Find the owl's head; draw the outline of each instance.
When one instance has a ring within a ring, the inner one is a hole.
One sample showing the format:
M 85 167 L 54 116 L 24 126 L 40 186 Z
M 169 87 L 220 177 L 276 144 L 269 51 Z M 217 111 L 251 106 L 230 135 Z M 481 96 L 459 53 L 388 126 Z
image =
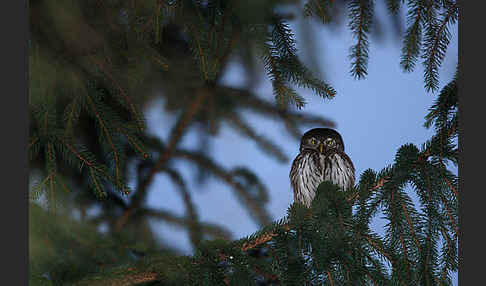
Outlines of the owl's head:
M 320 153 L 327 153 L 335 151 L 339 151 L 344 152 L 344 144 L 341 135 L 336 131 L 332 129 L 326 128 L 315 128 L 306 132 L 303 136 L 301 140 L 300 147 L 300 153 L 304 150 L 312 150 L 316 151 Z

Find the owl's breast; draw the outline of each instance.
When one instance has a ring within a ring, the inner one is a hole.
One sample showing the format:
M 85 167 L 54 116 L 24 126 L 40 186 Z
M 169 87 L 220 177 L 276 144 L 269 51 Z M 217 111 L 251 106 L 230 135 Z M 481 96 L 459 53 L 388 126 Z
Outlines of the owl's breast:
M 322 181 L 330 181 L 338 185 L 343 189 L 346 189 L 353 186 L 355 178 L 355 171 L 352 162 L 348 156 L 344 153 L 334 153 L 327 156 L 320 156 L 320 162 L 322 166 L 324 166 L 322 174 Z
M 349 157 L 344 153 L 335 153 L 327 155 L 320 154 L 316 152 L 301 152 L 295 159 L 292 165 L 290 176 L 291 183 L 294 193 L 294 201 L 299 202 L 309 207 L 314 197 L 320 183 L 324 181 L 330 181 L 338 185 L 344 190 L 354 185 L 355 175 L 354 167 Z
M 294 160 L 289 177 L 290 177 L 291 184 L 294 192 L 294 201 L 299 202 L 309 207 L 315 195 L 318 186 L 322 181 L 322 168 L 320 163 L 320 159 L 318 154 L 314 152 L 301 152 Z

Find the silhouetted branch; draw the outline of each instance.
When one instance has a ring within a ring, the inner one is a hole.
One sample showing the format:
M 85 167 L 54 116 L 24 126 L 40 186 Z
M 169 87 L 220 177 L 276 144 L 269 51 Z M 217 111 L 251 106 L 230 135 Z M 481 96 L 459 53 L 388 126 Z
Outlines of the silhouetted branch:
M 157 273 L 148 271 L 142 271 L 140 272 L 133 268 L 128 268 L 132 271 L 122 271 L 120 274 L 113 277 L 99 279 L 96 277 L 88 278 L 75 283 L 72 285 L 79 286 L 125 286 L 138 285 L 142 283 L 147 283 L 157 281 Z
M 288 158 L 282 151 L 279 147 L 274 144 L 269 140 L 268 140 L 262 135 L 257 134 L 255 130 L 246 122 L 239 116 L 234 113 L 229 116 L 228 120 L 230 121 L 232 127 L 242 134 L 248 137 L 254 141 L 262 148 L 268 152 L 267 154 L 272 155 L 277 158 L 281 162 L 287 162 Z
M 198 216 L 193 204 L 189 191 L 187 189 L 183 179 L 180 174 L 176 171 L 172 169 L 167 168 L 163 168 L 162 171 L 169 175 L 169 176 L 172 181 L 177 187 L 183 199 L 184 203 L 186 209 L 187 219 L 189 223 L 188 228 L 193 246 L 196 247 L 199 243 L 201 239 L 201 228 L 198 220 Z
M 139 180 L 139 184 L 137 187 L 137 191 L 133 196 L 129 207 L 120 218 L 116 225 L 117 225 L 116 229 L 120 230 L 134 211 L 136 209 L 140 207 L 140 204 L 148 189 L 148 187 L 157 173 L 160 172 L 164 165 L 172 155 L 172 152 L 182 137 L 185 131 L 190 124 L 194 116 L 199 110 L 204 100 L 210 93 L 203 89 L 202 88 L 196 97 L 186 110 L 179 118 L 170 135 L 168 146 L 163 151 L 159 158 L 152 167 L 148 175 L 143 177 L 143 179 Z
M 182 137 L 186 129 L 189 125 L 194 116 L 200 109 L 204 100 L 210 93 L 202 88 L 196 97 L 183 114 L 179 118 L 176 124 L 171 133 L 168 145 L 165 151 L 161 155 L 158 160 L 155 164 L 150 173 L 146 178 L 145 187 L 149 185 L 155 175 L 167 161 L 170 157 L 177 144 Z
M 335 127 L 335 123 L 331 120 L 320 116 L 311 115 L 304 113 L 293 112 L 279 108 L 274 104 L 261 99 L 257 97 L 252 93 L 246 90 L 231 87 L 221 86 L 218 89 L 226 95 L 234 97 L 245 107 L 265 115 L 266 116 L 273 116 L 281 119 L 285 122 L 289 122 L 292 127 L 298 124 L 317 125 L 324 127 Z M 296 134 L 293 130 L 286 126 L 290 134 Z M 300 138 L 301 135 L 297 136 Z
M 186 228 L 191 224 L 191 220 L 183 217 L 178 216 L 169 212 L 165 210 L 149 208 L 144 208 L 140 211 L 149 217 L 162 220 L 175 225 Z M 202 232 L 210 235 L 215 238 L 219 238 L 227 240 L 231 240 L 232 236 L 230 232 L 222 227 L 214 224 L 200 222 L 199 225 Z
M 225 169 L 218 165 L 207 157 L 201 154 L 191 152 L 182 150 L 177 150 L 173 152 L 173 156 L 176 157 L 184 158 L 193 162 L 206 168 L 210 171 L 220 179 L 232 187 L 243 200 L 246 204 L 249 209 L 251 215 L 258 218 L 259 223 L 263 225 L 267 224 L 271 221 L 269 216 L 266 212 L 263 206 L 253 198 L 250 195 L 247 191 L 240 183 L 236 182 L 230 172 L 226 171 Z

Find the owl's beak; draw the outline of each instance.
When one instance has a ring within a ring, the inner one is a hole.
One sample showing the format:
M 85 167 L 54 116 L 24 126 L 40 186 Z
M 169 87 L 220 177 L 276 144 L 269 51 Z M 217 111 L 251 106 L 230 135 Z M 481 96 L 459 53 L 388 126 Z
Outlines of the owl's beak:
M 320 153 L 323 153 L 324 148 L 324 144 L 322 143 L 320 143 L 319 146 Z

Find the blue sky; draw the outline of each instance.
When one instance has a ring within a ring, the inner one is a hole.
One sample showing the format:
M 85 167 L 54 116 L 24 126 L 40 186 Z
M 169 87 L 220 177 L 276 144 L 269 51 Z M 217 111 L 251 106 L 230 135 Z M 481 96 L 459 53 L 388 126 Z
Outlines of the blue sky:
M 312 20 L 310 25 L 318 58 L 318 63 L 306 63 L 318 66 L 323 71 L 325 81 L 331 84 L 337 91 L 336 97 L 330 101 L 314 95 L 310 90 L 298 89 L 308 103 L 302 111 L 323 116 L 336 121 L 336 128 L 343 137 L 347 153 L 355 163 L 357 179 L 367 167 L 377 171 L 392 163 L 397 150 L 402 144 L 413 143 L 419 146 L 432 136 L 433 131 L 423 128 L 424 118 L 438 93 L 427 93 L 424 88 L 422 63 L 418 63 L 413 73 L 404 73 L 400 67 L 401 44 L 389 29 L 385 29 L 383 39 L 378 43 L 371 37 L 369 54 L 368 75 L 365 80 L 355 80 L 350 74 L 349 48 L 356 42 L 345 25 L 333 31 Z M 256 144 L 244 138 L 227 126 L 223 126 L 218 137 L 213 140 L 211 149 L 217 162 L 228 168 L 245 166 L 255 171 L 267 186 L 270 198 L 268 209 L 274 220 L 283 217 L 293 198 L 288 176 L 292 160 L 297 155 L 299 142 L 288 135 L 281 124 L 252 113 L 246 113 L 242 116 L 260 133 L 271 139 L 280 146 L 290 160 L 283 164 L 265 155 Z M 201 220 L 209 222 L 217 222 L 233 231 L 235 239 L 251 234 L 258 229 L 239 202 L 230 187 L 211 177 L 202 187 L 192 182 L 193 172 L 189 165 L 180 162 L 179 166 L 188 183 Z M 148 202 L 151 207 L 168 209 L 180 215 L 184 214 L 184 204 L 166 176 L 158 174 L 153 183 Z M 166 139 L 175 119 L 163 113 L 163 102 L 157 100 L 146 112 L 150 132 Z M 154 226 L 165 242 L 189 254 L 191 247 L 185 231 L 164 223 L 153 221 Z M 453 37 L 440 71 L 440 89 L 453 78 L 457 63 L 457 25 L 450 30 Z M 244 85 L 244 78 L 240 64 L 235 62 L 225 71 L 224 82 L 229 85 Z M 269 101 L 273 100 L 271 85 L 265 78 L 255 89 L 256 94 Z M 196 137 L 188 134 L 181 143 L 188 148 L 194 147 L 197 142 Z M 376 219 L 372 227 L 379 232 L 384 223 Z M 297 22 L 303 20 L 299 18 L 292 24 L 299 44 Z M 383 20 L 385 27 L 392 25 L 386 16 Z M 383 7 L 378 7 L 377 12 L 383 11 Z M 453 276 L 457 286 L 457 275 Z

